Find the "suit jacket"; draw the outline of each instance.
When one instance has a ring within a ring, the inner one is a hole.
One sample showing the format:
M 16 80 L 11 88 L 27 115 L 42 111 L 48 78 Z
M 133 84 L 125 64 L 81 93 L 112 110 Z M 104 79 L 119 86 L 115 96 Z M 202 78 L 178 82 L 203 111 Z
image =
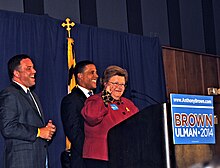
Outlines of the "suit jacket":
M 37 136 L 38 128 L 44 126 L 44 119 L 41 106 L 38 98 L 36 94 L 32 92 L 33 95 L 41 111 L 42 116 L 40 116 L 38 112 L 36 107 L 21 87 L 15 83 L 12 83 L 11 85 L 0 92 L 0 129 L 3 136 L 5 140 L 4 153 L 4 168 L 41 168 L 45 167 L 45 164 L 47 152 L 47 142 L 44 140 L 35 136 Z
M 73 89 L 71 93 L 64 97 L 61 103 L 61 117 L 65 134 L 67 136 L 71 143 L 71 157 L 72 155 L 71 163 L 71 167 L 74 168 L 84 168 L 85 166 L 84 161 L 82 157 L 82 153 L 84 140 L 84 120 L 81 114 L 81 109 L 83 108 L 85 100 L 87 99 L 84 93 L 77 87 L 73 88 Z

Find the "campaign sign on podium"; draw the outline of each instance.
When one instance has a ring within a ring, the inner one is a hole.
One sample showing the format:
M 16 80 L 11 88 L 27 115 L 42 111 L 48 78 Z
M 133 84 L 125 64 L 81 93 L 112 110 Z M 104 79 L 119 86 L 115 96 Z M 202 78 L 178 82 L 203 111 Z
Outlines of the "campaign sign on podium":
M 192 95 L 182 94 L 170 94 L 171 105 L 172 119 L 173 136 L 174 144 L 214 144 L 215 142 L 214 116 L 213 97 L 211 96 Z

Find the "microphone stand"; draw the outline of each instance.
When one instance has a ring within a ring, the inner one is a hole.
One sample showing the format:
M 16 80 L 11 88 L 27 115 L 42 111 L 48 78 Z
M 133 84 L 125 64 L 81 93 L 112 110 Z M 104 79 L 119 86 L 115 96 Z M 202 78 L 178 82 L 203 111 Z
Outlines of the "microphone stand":
M 166 168 L 171 168 L 170 156 L 169 141 L 169 134 L 168 127 L 167 122 L 168 124 L 167 117 L 167 107 L 166 103 L 163 103 L 163 118 L 164 134 L 165 151 L 166 153 L 165 152 L 166 157 L 165 155 Z M 132 89 L 131 91 L 132 93 L 136 93 L 140 95 L 146 96 L 147 97 L 153 101 L 158 104 L 162 104 L 156 100 L 152 97 L 147 94 L 137 91 Z M 134 98 L 138 98 L 142 100 L 144 98 L 140 98 L 134 95 L 133 96 Z M 145 100 L 151 104 L 153 104 L 148 101 L 149 100 Z

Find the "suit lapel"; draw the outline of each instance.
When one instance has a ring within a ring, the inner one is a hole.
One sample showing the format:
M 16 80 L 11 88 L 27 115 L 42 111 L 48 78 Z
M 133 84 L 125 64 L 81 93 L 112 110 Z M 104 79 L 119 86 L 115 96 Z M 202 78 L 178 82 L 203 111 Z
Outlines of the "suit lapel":
M 42 109 L 40 102 L 38 98 L 34 92 L 32 92 L 33 95 L 37 103 L 41 113 L 41 117 L 38 111 L 36 106 L 32 100 L 30 100 L 30 99 L 23 89 L 18 85 L 16 83 L 12 82 L 12 86 L 13 86 L 18 90 L 21 95 L 23 95 L 28 102 L 32 108 L 33 110 L 41 120 L 44 124 L 45 123 Z
M 80 100 L 84 103 L 87 98 L 85 94 L 84 94 L 82 90 L 77 87 L 71 91 L 74 92 L 78 95 L 78 96 Z

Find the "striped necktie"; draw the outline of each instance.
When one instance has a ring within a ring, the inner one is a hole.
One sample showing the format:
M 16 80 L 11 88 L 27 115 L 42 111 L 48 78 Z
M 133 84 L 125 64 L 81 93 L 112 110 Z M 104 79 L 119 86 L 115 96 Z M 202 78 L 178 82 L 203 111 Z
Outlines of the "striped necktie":
M 27 90 L 27 94 L 29 98 L 35 105 L 37 109 L 40 116 L 41 116 L 41 113 L 36 101 L 33 96 L 29 89 Z

